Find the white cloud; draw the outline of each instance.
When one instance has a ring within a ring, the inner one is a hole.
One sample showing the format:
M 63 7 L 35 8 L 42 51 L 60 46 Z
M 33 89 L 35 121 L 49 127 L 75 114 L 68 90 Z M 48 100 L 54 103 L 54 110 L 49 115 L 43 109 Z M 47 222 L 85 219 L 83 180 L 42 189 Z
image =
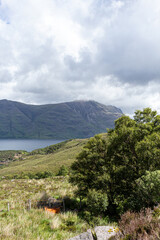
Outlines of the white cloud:
M 0 6 L 0 97 L 24 102 L 41 104 L 54 102 L 69 101 L 77 99 L 93 99 L 108 104 L 116 105 L 131 114 L 135 109 L 150 106 L 154 108 L 159 109 L 160 70 L 159 66 L 160 58 L 160 4 L 159 0 L 87 0 L 72 0 L 68 1 L 64 0 L 26 0 L 2 0 Z

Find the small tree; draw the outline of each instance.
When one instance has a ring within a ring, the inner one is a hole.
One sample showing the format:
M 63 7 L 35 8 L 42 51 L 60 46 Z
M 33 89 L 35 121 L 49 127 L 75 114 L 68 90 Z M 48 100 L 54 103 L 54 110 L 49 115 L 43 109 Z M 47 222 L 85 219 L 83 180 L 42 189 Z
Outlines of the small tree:
M 108 197 L 106 193 L 102 191 L 97 191 L 93 189 L 89 191 L 87 197 L 87 207 L 88 209 L 91 213 L 92 214 L 96 216 L 98 216 L 102 214 L 107 210 L 108 204 Z
M 70 175 L 70 182 L 78 186 L 77 192 L 76 192 L 79 197 L 86 197 L 90 189 L 94 189 L 98 190 L 102 188 L 103 187 L 99 185 L 99 180 L 97 180 L 103 176 L 106 171 L 105 166 L 106 166 L 105 162 L 106 156 L 106 149 L 107 147 L 106 140 L 102 139 L 103 138 L 98 135 L 94 136 L 96 137 L 91 138 L 85 146 L 84 148 L 77 158 L 77 162 L 76 160 L 72 165 L 71 169 L 72 171 Z

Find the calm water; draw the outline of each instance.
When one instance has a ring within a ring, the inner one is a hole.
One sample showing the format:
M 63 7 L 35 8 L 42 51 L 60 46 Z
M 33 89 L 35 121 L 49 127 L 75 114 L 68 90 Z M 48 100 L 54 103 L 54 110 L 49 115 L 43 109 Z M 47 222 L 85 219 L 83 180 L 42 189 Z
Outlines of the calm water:
M 25 150 L 29 152 L 36 149 L 41 148 L 58 143 L 63 141 L 65 140 L 56 140 L 48 139 L 50 140 L 32 139 L 0 139 L 0 150 Z

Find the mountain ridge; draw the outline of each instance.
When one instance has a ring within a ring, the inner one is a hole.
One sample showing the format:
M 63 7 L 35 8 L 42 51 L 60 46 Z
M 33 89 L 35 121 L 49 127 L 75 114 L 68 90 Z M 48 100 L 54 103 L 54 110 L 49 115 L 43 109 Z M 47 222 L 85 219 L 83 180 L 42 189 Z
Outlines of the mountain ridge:
M 114 121 L 123 114 L 121 110 L 111 105 L 105 105 L 92 100 L 87 101 L 83 100 L 68 102 L 52 104 L 38 105 L 27 104 L 10 100 L 4 99 L 0 101 L 0 138 L 43 138 L 49 139 L 53 138 L 58 139 L 83 138 L 90 137 L 98 133 L 105 132 L 107 128 L 114 128 Z

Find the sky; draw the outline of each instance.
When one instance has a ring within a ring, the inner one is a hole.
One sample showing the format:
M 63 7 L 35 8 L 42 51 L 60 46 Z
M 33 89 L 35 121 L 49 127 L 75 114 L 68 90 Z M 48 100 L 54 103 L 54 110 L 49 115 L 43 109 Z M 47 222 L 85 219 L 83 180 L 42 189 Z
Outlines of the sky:
M 160 113 L 160 0 L 154 0 L 44 0 L 0 0 L 0 99 L 7 99 L 32 104 L 40 104 L 55 103 L 78 100 L 94 100 L 107 105 L 113 105 L 121 109 L 126 114 L 132 115 L 135 110 L 150 107 Z

